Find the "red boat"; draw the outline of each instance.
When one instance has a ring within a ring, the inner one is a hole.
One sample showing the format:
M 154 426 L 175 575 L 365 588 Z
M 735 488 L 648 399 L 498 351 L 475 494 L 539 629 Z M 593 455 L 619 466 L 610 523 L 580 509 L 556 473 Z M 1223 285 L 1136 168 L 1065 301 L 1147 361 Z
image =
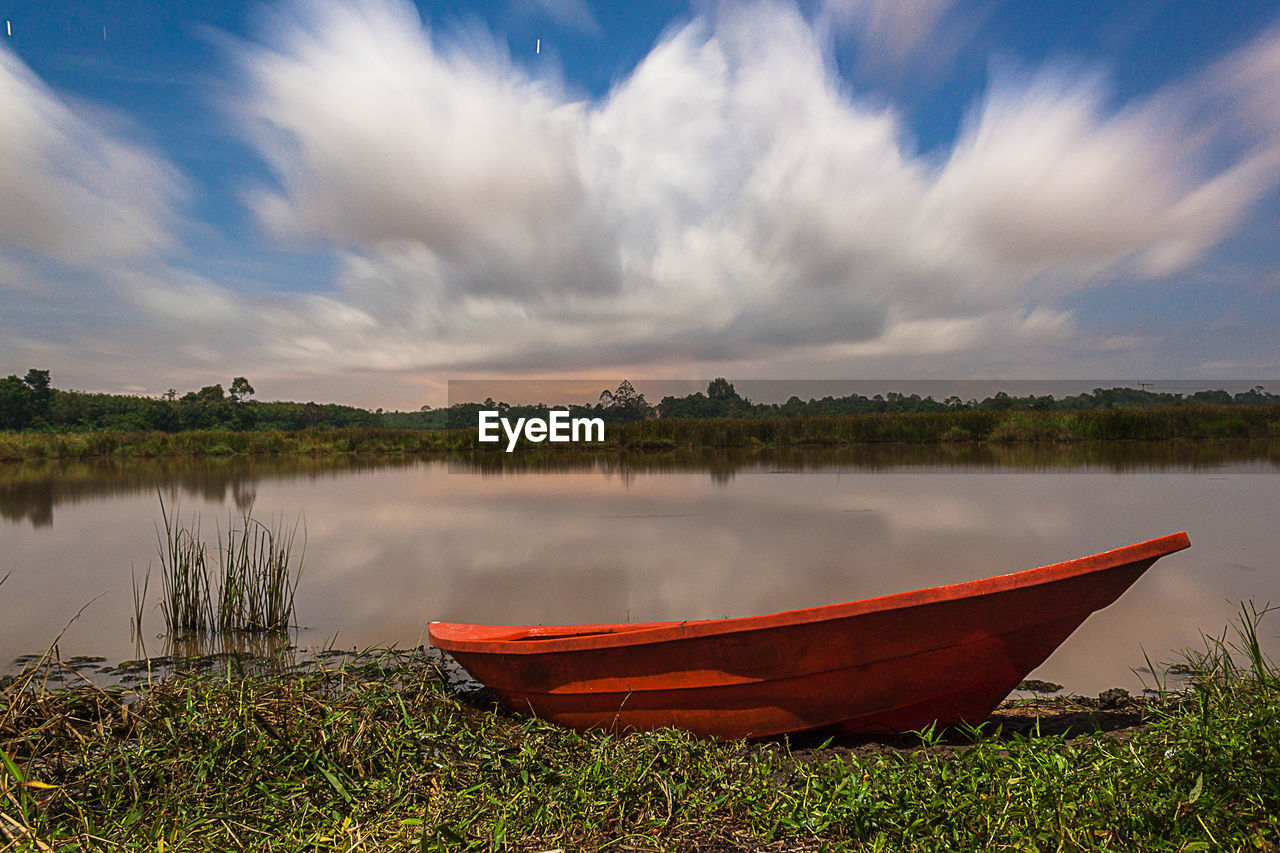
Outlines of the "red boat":
M 745 618 L 674 622 L 555 626 L 489 626 L 431 622 L 431 644 L 450 653 L 509 708 L 579 730 L 597 727 L 622 731 L 675 726 L 715 739 L 757 738 L 829 727 L 864 733 L 911 731 L 932 723 L 982 722 L 1024 677 L 1047 658 L 1091 613 L 1114 602 L 1156 559 L 1190 546 L 1188 534 L 1181 532 L 1083 558 L 984 579 L 863 600 Z

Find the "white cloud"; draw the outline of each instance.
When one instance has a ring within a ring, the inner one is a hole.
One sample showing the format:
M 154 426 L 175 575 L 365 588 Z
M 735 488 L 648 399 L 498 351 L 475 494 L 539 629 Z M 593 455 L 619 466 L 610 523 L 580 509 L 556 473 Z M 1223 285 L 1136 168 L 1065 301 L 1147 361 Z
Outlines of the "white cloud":
M 928 48 L 935 61 L 947 58 L 957 46 L 951 34 L 954 0 L 822 0 L 820 20 L 856 42 L 858 49 L 857 61 L 864 70 L 876 74 L 900 74 L 911 64 L 920 60 L 920 55 Z
M 278 188 L 258 191 L 253 205 L 277 232 L 334 241 L 345 249 L 334 293 L 305 306 L 303 329 L 280 336 L 278 348 L 338 368 L 565 370 L 621 364 L 723 363 L 798 354 L 954 352 L 993 340 L 1057 336 L 1073 322 L 1060 301 L 1117 273 L 1152 277 L 1185 268 L 1229 231 L 1249 202 L 1276 180 L 1240 158 L 1213 172 L 1202 153 L 1213 126 L 1191 125 L 1169 96 L 1111 109 L 1103 79 L 1049 71 L 1031 78 L 1000 76 L 973 113 L 950 155 L 941 165 L 913 157 L 894 112 L 853 100 L 834 76 L 814 28 L 789 5 L 730 6 L 671 33 L 601 102 L 582 103 L 512 65 L 497 46 L 460 50 L 434 38 L 407 5 L 365 3 L 299 5 L 261 45 L 246 47 L 240 58 L 251 87 L 243 109 L 255 140 L 279 177 Z M 1276 76 L 1267 61 L 1250 60 L 1251 87 Z M 935 22 L 946 4 L 920 4 L 901 11 Z
M 1080 270 L 1106 267 L 1133 255 L 1156 276 L 1185 266 L 1222 235 L 1242 209 L 1242 196 L 1221 192 L 1215 180 L 1197 175 L 1192 165 L 1200 152 L 1183 139 L 1176 119 L 1155 105 L 1141 105 L 1109 115 L 1103 106 L 1105 89 L 1099 80 L 1069 81 L 1058 75 L 1045 74 L 1029 83 L 995 82 L 930 191 L 926 205 L 937 218 L 931 224 L 957 233 L 964 244 L 980 252 L 984 263 L 1013 272 L 1016 282 L 1060 266 Z
M 82 105 L 74 109 L 47 88 L 17 56 L 0 44 L 0 252 L 6 248 L 34 252 L 61 261 L 81 265 L 145 254 L 168 244 L 171 207 L 182 191 L 182 182 L 173 167 L 118 131 L 109 117 L 89 114 Z
M 784 4 L 727 5 L 670 33 L 605 97 L 588 103 L 521 69 L 492 41 L 438 39 L 406 4 L 317 0 L 286 8 L 254 44 L 241 45 L 239 119 L 278 180 L 246 190 L 252 209 L 276 236 L 334 252 L 336 271 L 317 293 L 259 292 L 203 276 L 159 254 L 180 180 L 169 166 L 80 105 L 68 106 L 0 48 L 0 237 L 0 265 L 0 354 L 102 387 L 154 380 L 157 391 L 249 374 L 263 394 L 383 403 L 420 377 L 474 373 L 679 375 L 748 372 L 763 375 L 1050 375 L 1073 367 L 1102 376 L 1123 359 L 1142 368 L 1240 359 L 1228 345 L 1184 354 L 1173 334 L 1089 318 L 1079 296 L 1114 281 L 1157 288 L 1163 275 L 1188 269 L 1236 227 L 1252 203 L 1276 187 L 1280 157 L 1280 111 L 1275 106 L 1280 34 L 1267 32 L 1202 75 L 1139 102 L 1114 106 L 1103 78 L 1052 68 L 1033 75 L 999 73 L 948 152 L 918 157 L 892 109 L 866 104 L 837 77 L 823 53 L 821 30 Z
M 816 0 L 816 26 L 850 54 L 850 73 L 855 82 L 898 93 L 935 85 L 958 63 L 965 60 L 963 49 L 976 38 L 998 5 L 992 0 L 969 0 L 961 4 L 953 0 Z
M 1275 97 L 1276 82 L 1280 77 L 1280 25 L 1274 25 L 1269 29 L 1259 34 L 1251 42 L 1222 61 L 1214 68 L 1209 77 L 1207 99 L 1212 107 L 1221 109 L 1225 104 L 1246 136 L 1252 137 L 1253 143 L 1266 148 L 1273 148 L 1280 144 L 1280 100 Z
M 540 12 L 559 24 L 589 33 L 599 33 L 599 24 L 585 0 L 517 0 L 512 6 L 527 13 L 535 11 Z
M 279 49 L 257 49 L 247 57 L 253 88 L 247 111 L 259 147 L 285 187 L 283 195 L 259 189 L 250 204 L 278 234 L 317 234 L 352 246 L 402 242 L 428 248 L 446 271 L 446 284 L 469 292 L 527 290 L 523 278 L 534 277 L 542 287 L 584 292 L 616 288 L 617 276 L 608 256 L 596 250 L 601 243 L 573 152 L 580 121 L 575 107 L 558 102 L 546 87 L 517 73 L 495 45 L 469 44 L 473 51 L 438 52 L 411 7 L 367 3 L 299 6 L 294 16 L 277 19 Z

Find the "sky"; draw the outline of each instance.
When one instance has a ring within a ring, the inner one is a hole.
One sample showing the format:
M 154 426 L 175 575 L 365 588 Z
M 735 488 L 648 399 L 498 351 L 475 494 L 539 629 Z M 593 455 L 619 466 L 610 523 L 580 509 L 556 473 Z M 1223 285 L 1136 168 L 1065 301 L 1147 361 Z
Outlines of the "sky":
M 47 2 L 0 0 L 0 375 L 49 368 L 57 387 L 149 395 L 249 377 L 260 399 L 298 399 L 406 409 L 445 403 L 448 380 L 472 378 L 996 379 L 1229 380 L 1280 378 L 1280 15 L 1274 2 L 983 0 L 807 0 L 796 2 L 497 0 L 490 2 Z

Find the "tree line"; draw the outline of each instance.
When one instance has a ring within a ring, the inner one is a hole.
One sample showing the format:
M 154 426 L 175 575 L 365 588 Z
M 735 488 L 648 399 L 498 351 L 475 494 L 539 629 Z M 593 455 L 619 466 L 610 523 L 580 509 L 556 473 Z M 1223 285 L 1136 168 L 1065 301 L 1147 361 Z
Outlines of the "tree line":
M 1124 387 L 1096 388 L 1089 392 L 1057 398 L 1051 395 L 1014 396 L 1002 391 L 980 400 L 951 396 L 939 401 L 933 397 L 895 393 L 802 399 L 795 395 L 784 403 L 755 403 L 738 393 L 732 383 L 722 377 L 712 380 L 705 391 L 682 396 L 667 396 L 654 406 L 626 380 L 615 390 L 604 390 L 596 404 L 553 407 L 568 409 L 573 416 L 601 417 L 608 423 L 628 423 L 652 418 L 699 419 L 723 418 L 758 419 L 832 415 L 932 413 L 974 411 L 1081 411 L 1199 406 L 1280 406 L 1280 395 L 1272 394 L 1260 386 L 1235 394 L 1222 390 L 1208 390 L 1185 394 Z M 545 404 L 514 406 L 488 399 L 481 403 L 468 402 L 437 409 L 425 406 L 419 412 L 392 412 L 384 415 L 384 425 L 403 428 L 436 429 L 476 427 L 480 410 L 498 409 L 506 417 L 545 417 L 552 407 Z
M 857 414 L 932 413 L 954 411 L 1082 411 L 1116 409 L 1143 409 L 1186 406 L 1261 406 L 1280 405 L 1280 395 L 1270 394 L 1261 385 L 1234 395 L 1224 390 L 1209 390 L 1186 394 L 1153 391 L 1123 387 L 1096 388 L 1089 392 L 1058 398 L 1051 395 L 1012 396 L 1002 390 L 981 400 L 951 396 L 939 401 L 930 396 L 908 395 L 893 392 L 869 397 L 857 394 L 840 397 L 812 398 L 805 401 L 794 395 L 784 403 L 754 403 L 739 394 L 728 380 L 718 378 L 710 382 L 706 394 L 699 392 L 683 397 L 665 396 L 655 409 L 662 418 L 742 418 L 746 419 L 824 415 Z
M 0 429 L 69 432 L 108 430 L 175 432 L 200 429 L 263 430 L 296 430 L 309 428 L 372 427 L 383 426 L 380 415 L 357 407 L 309 402 L 262 402 L 251 399 L 255 390 L 245 377 L 235 377 L 227 389 L 216 383 L 180 395 L 172 388 L 160 397 L 82 392 L 52 388 L 49 370 L 30 369 L 22 379 L 14 374 L 0 380 Z
M 606 424 L 628 423 L 652 417 L 656 411 L 628 380 L 623 380 L 615 390 L 604 389 L 595 404 L 557 405 L 540 404 L 514 405 L 488 398 L 482 402 L 463 402 L 436 409 L 424 405 L 418 412 L 389 412 L 382 415 L 384 425 L 390 427 L 421 429 L 448 429 L 475 428 L 478 423 L 479 412 L 495 410 L 509 420 L 531 417 L 545 419 L 551 410 L 568 410 L 571 417 L 601 418 Z
M 542 404 L 513 406 L 496 400 L 460 403 L 437 409 L 426 406 L 415 412 L 382 412 L 335 404 L 256 401 L 253 387 L 245 377 L 235 377 L 226 389 L 218 383 L 179 395 L 173 388 L 160 397 L 91 393 L 53 388 L 49 371 L 32 368 L 21 378 L 14 374 L 0 380 L 0 429 L 64 432 L 103 430 L 175 432 L 197 429 L 268 430 L 351 427 L 380 427 L 414 429 L 475 428 L 480 410 L 498 410 L 505 417 L 544 418 L 552 408 L 567 408 L 574 417 L 600 417 L 607 423 L 629 423 L 656 417 L 678 419 L 721 418 L 760 419 L 823 415 L 926 413 L 965 411 L 1079 411 L 1197 406 L 1280 406 L 1280 397 L 1258 386 L 1236 394 L 1214 389 L 1185 394 L 1116 387 L 1058 398 L 1048 395 L 1013 396 L 1001 391 L 981 400 L 894 393 L 801 399 L 795 395 L 784 403 L 755 403 L 738 393 L 731 382 L 721 377 L 711 381 L 706 390 L 681 397 L 667 396 L 654 406 L 627 381 L 602 392 L 594 405 L 552 406 Z

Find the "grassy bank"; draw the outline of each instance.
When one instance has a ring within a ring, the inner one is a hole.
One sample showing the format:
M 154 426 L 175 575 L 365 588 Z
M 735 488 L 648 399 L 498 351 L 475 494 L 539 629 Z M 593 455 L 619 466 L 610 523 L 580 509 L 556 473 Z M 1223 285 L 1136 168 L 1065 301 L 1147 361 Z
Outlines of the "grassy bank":
M 1230 439 L 1280 439 L 1280 407 L 1233 408 L 1223 407 L 1173 407 L 1141 410 L 1120 409 L 1070 412 L 1036 411 L 963 411 L 934 413 L 878 414 L 738 420 L 661 419 L 630 424 L 612 430 L 611 442 L 621 447 L 661 447 L 828 446 L 894 443 L 1019 443 L 1038 442 L 1215 440 Z
M 169 433 L 105 431 L 76 433 L 0 432 L 0 461 L 54 459 L 191 457 L 249 455 L 288 455 L 331 456 L 347 454 L 419 454 L 471 448 L 474 437 L 463 431 L 420 431 L 373 428 L 341 428 L 337 429 L 290 431 L 265 430 L 257 431 L 204 430 Z
M 1060 443 L 1093 441 L 1280 440 L 1280 407 L 1183 407 L 1066 412 L 1038 411 L 964 411 L 931 413 L 843 415 L 761 419 L 655 419 L 606 427 L 604 444 L 521 444 L 522 452 L 593 448 L 642 449 L 788 447 L 831 447 L 878 444 Z M 78 433 L 0 432 L 0 461 L 37 459 L 142 458 L 178 456 L 396 454 L 420 454 L 478 451 L 502 453 L 505 444 L 479 444 L 473 430 L 414 430 L 359 427 L 294 431 L 198 430 L 172 433 L 103 431 Z
M 1103 713 L 1080 714 L 1071 734 L 1008 734 L 992 727 L 897 748 L 849 743 L 707 744 L 675 731 L 631 735 L 573 734 L 539 722 L 509 717 L 454 701 L 434 660 L 417 652 L 367 655 L 336 667 L 246 667 L 233 659 L 158 682 L 128 706 L 125 691 L 90 688 L 43 692 L 37 679 L 7 684 L 0 709 L 0 828 L 30 849 L 463 850 L 1033 850 L 1280 850 L 1280 681 L 1266 664 L 1241 671 L 1224 666 L 1220 645 L 1193 661 L 1203 676 L 1189 692 L 1141 705 L 1142 726 L 1113 732 L 1091 730 Z

